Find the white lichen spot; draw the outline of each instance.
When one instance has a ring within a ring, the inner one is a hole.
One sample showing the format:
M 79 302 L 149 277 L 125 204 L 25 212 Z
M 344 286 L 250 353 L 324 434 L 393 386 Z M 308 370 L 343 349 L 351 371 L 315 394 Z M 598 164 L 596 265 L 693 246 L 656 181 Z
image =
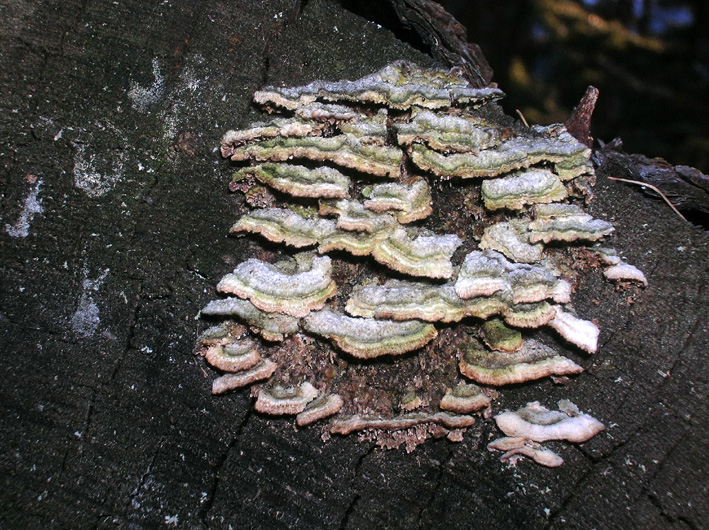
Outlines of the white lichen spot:
M 164 83 L 164 79 L 162 76 L 157 58 L 153 58 L 152 62 L 153 70 L 154 82 L 147 88 L 134 82 L 131 83 L 131 87 L 128 92 L 128 96 L 131 100 L 133 108 L 140 112 L 145 112 L 163 96 L 165 90 Z
M 97 279 L 90 279 L 88 276 L 88 270 L 85 266 L 84 271 L 84 279 L 82 285 L 82 290 L 79 301 L 79 305 L 72 318 L 72 329 L 79 337 L 88 338 L 94 335 L 100 323 L 99 309 L 93 298 L 93 293 L 97 292 L 110 270 L 111 269 L 105 269 Z
M 38 196 L 42 180 L 37 180 L 32 186 L 24 201 L 23 207 L 19 217 L 13 225 L 6 224 L 5 229 L 9 236 L 16 238 L 26 238 L 29 234 L 30 225 L 35 215 L 43 212 L 41 201 Z
M 75 187 L 82 190 L 90 197 L 95 198 L 100 197 L 112 190 L 118 182 L 122 180 L 123 176 L 125 155 L 122 153 L 117 161 L 115 161 L 110 171 L 99 171 L 95 155 L 87 153 L 87 147 L 83 145 L 77 145 L 74 160 L 73 174 Z

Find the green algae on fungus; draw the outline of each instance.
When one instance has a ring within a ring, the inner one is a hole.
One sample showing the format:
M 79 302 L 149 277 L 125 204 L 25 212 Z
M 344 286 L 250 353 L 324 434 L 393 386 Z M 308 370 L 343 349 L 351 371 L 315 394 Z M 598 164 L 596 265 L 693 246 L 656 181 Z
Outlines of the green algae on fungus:
M 247 300 L 233 297 L 211 301 L 200 313 L 205 316 L 236 317 L 251 327 L 252 330 L 268 341 L 283 341 L 285 336 L 295 334 L 299 329 L 298 319 L 284 314 L 262 311 Z
M 531 169 L 513 173 L 506 177 L 486 180 L 482 184 L 482 195 L 486 208 L 493 210 L 503 208 L 519 210 L 528 204 L 553 202 L 565 199 L 568 194 L 564 186 L 556 175 L 547 169 Z
M 331 279 L 331 261 L 328 256 L 318 257 L 311 254 L 300 254 L 296 256 L 295 263 L 285 260 L 274 265 L 255 259 L 250 259 L 238 265 L 233 273 L 225 275 L 216 287 L 219 292 L 232 294 L 248 299 L 258 308 L 264 311 L 280 313 L 296 317 L 304 317 L 313 310 L 321 309 L 328 298 L 334 296 L 337 287 Z
M 596 241 L 610 234 L 615 229 L 610 223 L 594 218 L 583 211 L 580 206 L 573 204 L 542 204 L 534 206 L 535 220 L 528 225 L 530 243 L 557 241 L 565 241 L 569 242 L 579 240 Z
M 362 318 L 353 318 L 331 311 L 323 310 L 311 314 L 304 319 L 304 329 L 315 334 L 329 338 L 342 350 L 358 358 L 368 359 L 385 355 L 398 355 L 419 349 L 437 336 L 436 328 L 430 324 L 415 320 L 407 321 L 397 321 Z
M 539 163 L 552 163 L 556 174 L 563 180 L 569 180 L 590 172 L 591 168 L 589 161 L 590 151 L 586 146 L 576 140 L 567 132 L 558 126 L 529 128 L 529 135 L 512 137 L 491 148 L 460 153 L 456 152 L 447 154 L 415 144 L 412 150 L 412 162 L 421 169 L 427 170 L 441 177 L 459 177 L 463 178 L 484 177 L 492 177 L 520 169 L 528 168 Z
M 522 335 L 519 330 L 513 329 L 504 324 L 500 319 L 492 319 L 484 322 L 481 329 L 483 341 L 491 349 L 505 352 L 512 353 L 520 349 L 523 343 L 522 339 Z
M 580 373 L 583 368 L 567 358 L 559 355 L 552 349 L 532 339 L 527 339 L 519 350 L 513 353 L 490 351 L 476 341 L 470 341 L 463 351 L 459 367 L 463 375 L 479 384 L 498 386 L 519 383 L 543 378 L 552 375 L 566 375 Z
M 267 87 L 255 94 L 255 102 L 278 115 L 224 135 L 220 151 L 238 165 L 232 189 L 243 191 L 254 208 L 242 214 L 231 230 L 238 235 L 257 234 L 278 246 L 275 252 L 293 256 L 292 248 L 312 247 L 315 251 L 281 259 L 266 247 L 258 251 L 260 259 L 248 256 L 216 288 L 231 297 L 211 301 L 200 314 L 225 321 L 201 335 L 197 349 L 214 369 L 224 373 L 212 383 L 215 394 L 251 385 L 256 409 L 267 414 L 295 415 L 299 427 L 322 421 L 323 437 L 359 431 L 382 446 L 413 448 L 431 435 L 457 441 L 480 413 L 487 418 L 498 390 L 505 385 L 580 373 L 583 367 L 530 335 L 530 330 L 551 328 L 576 347 L 590 353 L 597 350 L 599 329 L 592 321 L 577 317 L 571 305 L 572 286 L 583 286 L 570 264 L 582 254 L 569 252 L 565 242 L 602 240 L 612 232 L 612 224 L 588 216 L 580 205 L 591 175 L 590 150 L 571 136 L 562 125 L 526 127 L 505 115 L 495 101 L 504 95 L 497 88 L 471 88 L 457 69 L 424 68 L 401 61 L 356 81 L 317 81 L 301 87 Z M 489 448 L 504 451 L 507 463 L 527 455 L 543 465 L 558 465 L 562 459 L 537 444 L 536 435 L 515 431 Z M 608 277 L 643 282 L 644 276 L 624 264 L 611 248 L 589 250 L 607 257 Z M 261 183 L 276 191 L 258 203 L 251 200 Z M 560 422 L 582 416 L 565 406 Z M 506 429 L 505 412 L 497 420 Z
M 543 247 L 541 244 L 532 244 L 528 228 L 529 224 L 525 219 L 516 219 L 509 221 L 496 223 L 485 228 L 483 236 L 479 245 L 483 249 L 490 249 L 500 252 L 513 261 L 525 263 L 533 263 L 541 261 L 542 257 Z
M 329 220 L 320 218 L 312 219 L 305 218 L 296 212 L 287 209 L 271 208 L 265 208 L 251 211 L 240 218 L 231 228 L 232 233 L 248 232 L 257 233 L 272 242 L 281 243 L 298 248 L 313 246 L 335 233 L 336 229 L 335 223 Z
M 470 87 L 459 70 L 444 70 L 426 69 L 412 63 L 401 61 L 392 64 L 369 76 L 353 81 L 341 81 L 333 82 L 317 81 L 305 86 L 293 88 L 285 87 L 268 87 L 255 93 L 254 100 L 261 105 L 272 105 L 291 110 L 297 109 L 315 101 L 332 101 L 381 104 L 394 109 L 408 109 L 415 106 L 429 108 L 445 108 L 452 104 L 478 106 L 505 96 L 499 89 L 489 88 L 478 89 Z
M 423 276 L 431 278 L 450 278 L 453 272 L 451 257 L 455 251 L 462 242 L 459 237 L 453 234 L 441 235 L 434 235 L 421 230 L 409 230 L 399 227 L 392 234 L 373 249 L 372 256 L 379 262 L 397 271 L 414 276 Z
M 333 168 L 323 167 L 312 169 L 299 165 L 270 163 L 242 168 L 235 173 L 234 180 L 240 180 L 248 176 L 253 176 L 263 183 L 277 190 L 296 197 L 344 198 L 348 196 L 351 183 L 349 178 Z
M 349 168 L 359 169 L 378 176 L 397 176 L 403 159 L 401 151 L 395 148 L 365 144 L 352 134 L 342 134 L 331 137 L 306 136 L 302 137 L 278 137 L 222 149 L 223 152 L 230 152 L 231 159 L 235 161 L 251 160 L 279 162 L 297 158 L 302 158 L 314 161 L 331 162 Z
M 365 187 L 362 193 L 366 198 L 364 204 L 365 208 L 378 213 L 391 212 L 401 224 L 405 224 L 424 219 L 433 212 L 431 205 L 432 200 L 430 187 L 423 177 L 416 177 L 404 183 L 386 183 Z

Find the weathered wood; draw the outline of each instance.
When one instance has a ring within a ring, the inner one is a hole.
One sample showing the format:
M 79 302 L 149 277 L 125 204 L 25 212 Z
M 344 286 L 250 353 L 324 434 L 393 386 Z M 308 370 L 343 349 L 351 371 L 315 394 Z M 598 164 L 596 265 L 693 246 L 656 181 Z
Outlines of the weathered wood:
M 694 211 L 709 215 L 709 176 L 703 174 L 698 169 L 687 166 L 679 165 L 674 166 L 661 158 L 651 158 L 638 154 L 628 154 L 623 151 L 622 142 L 618 138 L 596 151 L 596 157 L 599 163 L 616 166 L 622 171 L 626 173 L 626 178 L 650 185 L 660 190 L 680 211 L 690 212 Z M 643 187 L 643 191 L 652 197 L 659 198 L 657 193 L 648 187 Z
M 589 371 L 561 388 L 550 383 L 509 389 L 495 409 L 514 408 L 543 395 L 546 405 L 566 396 L 607 424 L 608 430 L 582 446 L 558 447 L 567 464 L 551 471 L 525 462 L 510 469 L 484 449 L 495 427 L 482 421 L 458 445 L 437 439 L 410 453 L 380 450 L 351 436 L 321 442 L 317 426 L 295 431 L 291 420 L 272 420 L 252 413 L 248 391 L 217 398 L 210 396 L 210 379 L 190 352 L 202 324 L 193 318 L 212 294 L 217 279 L 248 255 L 252 242 L 225 237 L 242 204 L 226 191 L 232 168 L 213 151 L 223 131 L 255 119 L 250 95 L 265 83 L 299 84 L 318 78 L 356 78 L 401 57 L 429 64 L 431 60 L 392 38 L 391 34 L 323 0 L 311 0 L 300 13 L 288 0 L 145 3 L 141 2 L 42 2 L 7 2 L 0 6 L 0 181 L 2 185 L 0 325 L 4 370 L 0 385 L 0 526 L 7 528 L 451 528 L 686 528 L 706 528 L 709 512 L 706 494 L 709 372 L 706 361 L 709 245 L 705 234 L 682 223 L 666 208 L 600 174 L 591 213 L 616 224 L 615 247 L 649 276 L 648 289 L 618 290 L 595 272 L 586 278 L 575 301 L 578 311 L 598 315 L 603 344 L 596 356 L 580 359 Z M 621 177 L 622 167 L 606 168 Z

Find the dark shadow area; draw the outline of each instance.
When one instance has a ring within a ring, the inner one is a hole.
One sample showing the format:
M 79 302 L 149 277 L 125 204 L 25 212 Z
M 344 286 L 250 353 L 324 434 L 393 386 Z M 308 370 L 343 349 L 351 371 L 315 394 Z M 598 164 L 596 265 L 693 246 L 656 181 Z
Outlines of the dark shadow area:
M 442 4 L 468 29 L 468 39 L 479 44 L 495 72 L 493 79 L 507 92 L 507 98 L 501 103 L 510 114 L 519 108 L 530 123 L 545 124 L 564 121 L 590 84 L 600 89 L 600 95 L 593 119 L 592 135 L 607 142 L 617 135 L 622 138 L 627 152 L 663 157 L 672 164 L 690 165 L 706 173 L 709 169 L 709 44 L 707 3 L 702 1 L 624 0 L 539 0 L 532 2 L 496 2 L 488 0 L 442 0 Z

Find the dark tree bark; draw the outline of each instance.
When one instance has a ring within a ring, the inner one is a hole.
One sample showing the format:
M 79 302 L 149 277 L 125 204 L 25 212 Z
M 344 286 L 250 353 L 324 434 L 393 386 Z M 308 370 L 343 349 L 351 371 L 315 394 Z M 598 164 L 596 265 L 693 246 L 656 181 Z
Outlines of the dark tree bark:
M 616 290 L 596 272 L 585 277 L 575 304 L 579 312 L 596 315 L 602 331 L 600 352 L 584 361 L 587 372 L 563 387 L 545 383 L 508 389 L 495 409 L 517 407 L 544 394 L 546 405 L 566 396 L 605 422 L 608 430 L 582 446 L 557 446 L 567 463 L 554 471 L 525 463 L 512 470 L 484 449 L 495 427 L 482 421 L 458 444 L 436 439 L 409 453 L 382 450 L 349 436 L 321 442 L 318 427 L 295 431 L 291 420 L 275 420 L 252 413 L 248 390 L 217 399 L 209 394 L 210 379 L 190 352 L 202 324 L 193 318 L 211 296 L 217 279 L 245 257 L 249 242 L 225 237 L 238 212 L 237 198 L 226 191 L 231 169 L 213 150 L 226 128 L 244 125 L 259 115 L 250 103 L 252 92 L 266 83 L 300 84 L 317 78 L 356 78 L 402 57 L 430 65 L 432 60 L 393 38 L 390 33 L 324 0 L 310 0 L 301 12 L 287 0 L 144 3 L 135 1 L 56 2 L 19 0 L 0 3 L 0 173 L 2 216 L 0 310 L 3 369 L 0 390 L 0 525 L 4 528 L 501 528 L 706 528 L 709 515 L 707 460 L 709 369 L 706 359 L 708 242 L 705 233 L 682 222 L 667 208 L 605 177 L 623 175 L 623 166 L 601 167 L 591 213 L 616 224 L 613 246 L 648 275 L 648 289 Z

